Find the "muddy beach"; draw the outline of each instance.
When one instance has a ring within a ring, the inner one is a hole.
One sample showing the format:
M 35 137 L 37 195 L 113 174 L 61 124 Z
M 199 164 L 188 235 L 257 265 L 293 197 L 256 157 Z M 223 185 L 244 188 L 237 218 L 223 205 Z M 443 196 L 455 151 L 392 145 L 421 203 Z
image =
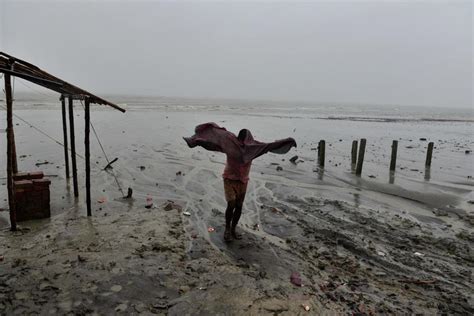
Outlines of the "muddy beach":
M 106 163 L 96 142 L 92 144 L 93 217 L 86 218 L 83 193 L 77 201 L 73 198 L 71 182 L 66 186 L 62 148 L 17 119 L 15 128 L 20 170 L 43 170 L 51 179 L 51 219 L 20 223 L 21 230 L 15 233 L 8 232 L 8 212 L 0 212 L 0 314 L 84 314 L 245 315 L 424 314 L 468 315 L 474 313 L 474 260 L 473 155 L 464 153 L 474 148 L 472 120 L 452 121 L 385 119 L 380 115 L 368 116 L 379 120 L 351 120 L 352 112 L 337 121 L 328 117 L 341 114 L 306 108 L 291 114 L 280 104 L 263 107 L 230 103 L 225 106 L 203 101 L 162 99 L 130 104 L 125 115 L 97 108 L 92 111 L 92 120 L 110 158 L 118 158 L 111 171 L 102 170 Z M 257 139 L 274 140 L 279 135 L 295 137 L 299 147 L 284 156 L 268 154 L 253 163 L 240 229 L 244 239 L 227 244 L 222 241 L 225 203 L 221 175 L 224 165 L 224 156 L 200 149 L 190 150 L 180 137 L 192 135 L 194 126 L 205 121 L 213 121 L 233 131 L 248 127 Z M 27 102 L 16 113 L 29 122 L 60 139 L 61 132 L 59 107 L 46 99 L 39 107 Z M 367 137 L 367 152 L 362 177 L 353 176 L 350 164 L 351 140 Z M 390 144 L 393 139 L 399 140 L 399 157 L 395 176 L 389 173 Z M 315 147 L 320 139 L 327 140 L 325 169 L 317 167 Z M 436 142 L 432 168 L 425 171 L 424 157 L 427 140 Z M 116 175 L 122 188 L 133 188 L 134 200 L 123 200 L 111 172 Z M 78 160 L 79 184 L 83 186 L 83 160 Z M 1 189 L 1 208 L 6 209 L 6 189 Z M 84 119 L 79 115 L 76 120 L 80 138 Z M 147 197 L 152 197 L 154 208 L 144 208 Z M 4 148 L 5 137 L 0 137 L 0 145 Z M 84 151 L 79 141 L 78 152 Z

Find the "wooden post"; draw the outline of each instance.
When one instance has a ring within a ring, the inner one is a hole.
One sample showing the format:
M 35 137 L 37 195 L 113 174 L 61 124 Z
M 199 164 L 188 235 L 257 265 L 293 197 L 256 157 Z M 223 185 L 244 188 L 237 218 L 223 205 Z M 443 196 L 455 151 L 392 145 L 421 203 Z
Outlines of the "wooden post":
M 75 144 L 74 119 L 73 102 L 73 98 L 70 94 L 69 98 L 69 115 L 70 133 L 71 155 L 72 168 L 73 180 L 74 192 L 74 196 L 77 197 L 79 196 L 78 186 L 77 173 L 76 155 Z
M 428 148 L 427 153 L 425 166 L 428 167 L 432 166 L 431 165 L 432 155 L 434 144 L 435 143 L 431 142 L 428 144 Z
M 13 117 L 12 120 L 12 126 L 11 133 L 13 141 L 12 142 L 12 168 L 13 174 L 19 173 L 18 172 L 18 167 L 16 149 L 16 145 L 14 133 L 13 124 Z
M 358 175 L 360 176 L 362 171 L 363 163 L 365 153 L 366 143 L 366 139 L 362 139 L 361 138 L 360 143 L 359 153 L 357 161 L 356 175 Z
M 357 158 L 357 152 L 358 142 L 359 141 L 355 140 L 352 142 L 351 159 L 351 164 L 354 165 L 356 164 Z
M 324 167 L 325 163 L 325 142 L 324 140 L 320 140 L 318 148 L 318 152 L 319 156 L 318 158 L 319 164 L 321 167 Z
M 9 206 L 9 211 L 11 227 L 12 232 L 17 230 L 16 222 L 16 213 L 14 192 L 13 183 L 13 150 L 14 146 L 13 123 L 12 103 L 13 103 L 12 97 L 11 76 L 5 73 L 4 75 L 5 85 L 6 102 L 7 110 L 6 114 L 7 118 L 7 181 L 8 198 Z
M 398 146 L 398 142 L 397 140 L 393 140 L 392 147 L 391 156 L 390 167 L 390 171 L 395 171 L 396 167 L 397 151 Z
M 65 97 L 63 94 L 61 97 L 62 113 L 63 133 L 64 152 L 65 162 L 65 168 L 66 178 L 68 179 L 70 178 L 69 165 L 68 143 L 67 130 L 66 108 L 65 102 Z
M 91 216 L 91 199 L 90 176 L 90 100 L 86 96 L 85 101 L 85 136 L 84 140 L 85 148 L 85 161 L 86 183 L 86 198 L 87 212 L 87 216 Z

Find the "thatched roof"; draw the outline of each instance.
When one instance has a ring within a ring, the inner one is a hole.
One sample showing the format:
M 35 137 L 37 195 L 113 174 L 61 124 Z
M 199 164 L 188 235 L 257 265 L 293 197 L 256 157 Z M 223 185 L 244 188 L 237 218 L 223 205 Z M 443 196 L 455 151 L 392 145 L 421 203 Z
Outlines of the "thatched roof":
M 63 95 L 71 96 L 75 99 L 80 99 L 89 98 L 90 102 L 98 104 L 107 105 L 123 112 L 126 110 L 117 105 L 69 83 L 54 76 L 34 65 L 22 60 L 2 52 L 0 52 L 0 73 L 6 73 L 23 79 L 57 92 Z

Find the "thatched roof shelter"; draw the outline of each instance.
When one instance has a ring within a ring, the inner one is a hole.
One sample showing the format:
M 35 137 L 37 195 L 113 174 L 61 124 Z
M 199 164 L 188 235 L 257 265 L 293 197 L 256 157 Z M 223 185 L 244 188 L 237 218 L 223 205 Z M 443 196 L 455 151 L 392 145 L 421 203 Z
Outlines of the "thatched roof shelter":
M 79 195 L 77 178 L 74 125 L 73 104 L 74 100 L 84 100 L 85 120 L 85 154 L 86 194 L 87 216 L 91 215 L 90 171 L 90 104 L 95 104 L 106 105 L 125 113 L 123 108 L 113 103 L 76 86 L 46 72 L 35 65 L 0 51 L 0 73 L 4 73 L 6 101 L 7 123 L 7 182 L 11 229 L 16 231 L 16 214 L 14 185 L 13 176 L 18 173 L 16 150 L 13 125 L 13 100 L 12 93 L 11 76 L 18 77 L 59 93 L 61 95 L 62 109 L 62 118 L 64 142 L 64 149 L 66 173 L 66 178 L 69 179 L 69 157 L 66 113 L 69 112 L 70 149 L 71 153 L 72 170 L 74 190 L 74 195 L 77 199 Z M 69 111 L 67 111 L 65 102 L 66 98 L 69 100 Z

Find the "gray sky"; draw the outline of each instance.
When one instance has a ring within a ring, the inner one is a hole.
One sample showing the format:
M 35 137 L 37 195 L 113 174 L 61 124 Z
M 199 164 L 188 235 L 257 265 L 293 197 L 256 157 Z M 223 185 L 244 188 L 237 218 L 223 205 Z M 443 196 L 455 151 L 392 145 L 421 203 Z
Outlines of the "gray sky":
M 302 3 L 279 2 L 154 2 L 36 1 L 0 0 L 0 49 L 37 64 L 42 68 L 73 83 L 97 93 L 284 100 L 461 107 L 473 107 L 473 35 L 472 24 L 473 6 L 471 1 L 375 1 L 371 2 L 349 1 Z

